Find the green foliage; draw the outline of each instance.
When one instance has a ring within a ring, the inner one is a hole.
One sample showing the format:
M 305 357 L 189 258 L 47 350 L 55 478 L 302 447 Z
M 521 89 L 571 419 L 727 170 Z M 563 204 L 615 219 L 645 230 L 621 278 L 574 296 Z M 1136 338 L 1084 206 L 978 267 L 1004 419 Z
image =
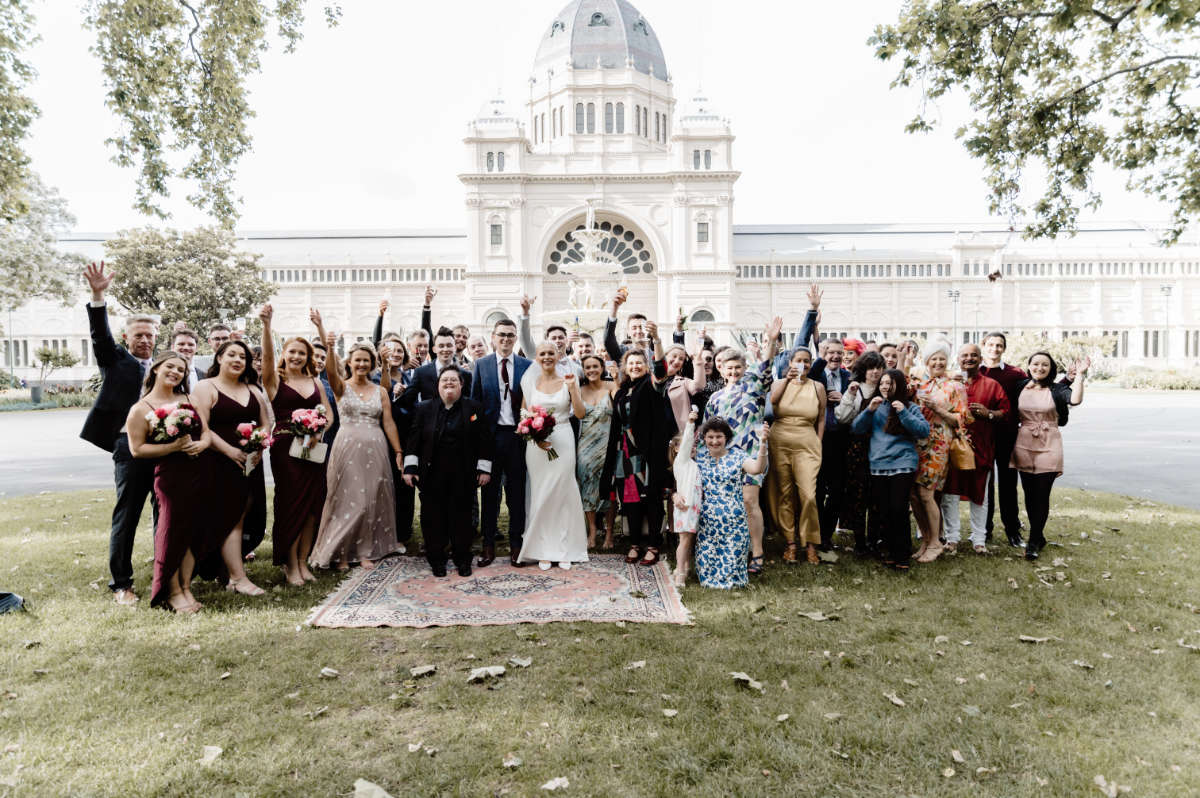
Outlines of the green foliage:
M 1047 352 L 1054 358 L 1061 374 L 1066 365 L 1074 361 L 1090 358 L 1095 361 L 1112 352 L 1113 339 L 1098 337 L 1074 337 L 1063 340 L 1054 340 L 1031 334 L 1022 334 L 1008 337 L 1008 343 L 1004 359 L 1008 363 L 1024 368 L 1030 356 L 1039 351 Z
M 1180 370 L 1173 369 L 1161 370 L 1146 368 L 1133 368 L 1125 371 L 1118 376 L 1117 383 L 1121 388 L 1168 390 L 1200 390 L 1200 369 Z
M 1030 214 L 1026 237 L 1049 237 L 1075 229 L 1081 206 L 1095 210 L 1102 201 L 1094 186 L 1094 170 L 1099 161 L 1127 174 L 1128 185 L 1173 207 L 1171 225 L 1163 234 L 1164 243 L 1173 243 L 1200 212 L 1200 110 L 1196 95 L 1200 85 L 1200 0 L 1161 2 L 1110 0 L 1052 3 L 1036 0 L 908 0 L 896 24 L 878 26 L 869 41 L 879 59 L 900 62 L 893 86 L 920 86 L 927 105 L 906 128 L 911 132 L 928 130 L 935 124 L 933 102 L 959 89 L 966 93 L 975 117 L 955 132 L 970 154 L 984 162 L 991 210 L 1014 218 Z M 1028 206 L 1021 201 L 1023 172 L 1032 161 L 1045 169 L 1045 191 Z
M 39 382 L 43 384 L 53 372 L 61 368 L 68 368 L 73 366 L 79 361 L 78 357 L 68 350 L 58 350 L 47 347 L 38 347 L 33 354 L 39 371 Z
M 36 74 L 32 66 L 23 59 L 22 51 L 37 39 L 33 31 L 34 19 L 29 9 L 29 3 L 8 0 L 0 3 L 0 220 L 11 223 L 26 214 L 27 187 L 30 176 L 28 169 L 29 157 L 22 146 L 30 125 L 39 113 L 38 107 L 24 91 Z
M 0 221 L 0 308 L 15 308 L 34 298 L 51 298 L 66 302 L 71 296 L 78 281 L 78 267 L 84 260 L 81 256 L 61 253 L 55 245 L 59 235 L 71 228 L 75 220 L 68 211 L 65 200 L 53 189 L 44 185 L 35 173 L 27 173 L 23 184 L 10 195 L 17 198 L 21 210 L 12 220 Z M 7 179 L 0 165 L 0 181 Z M 0 161 L 4 160 L 3 147 L 0 145 Z
M 247 123 L 254 113 L 250 106 L 246 78 L 261 70 L 260 54 L 268 49 L 269 26 L 274 22 L 288 52 L 302 36 L 305 0 L 126 0 L 88 0 L 85 19 L 97 36 L 93 51 L 101 60 L 107 89 L 106 104 L 118 118 L 119 132 L 107 141 L 115 150 L 114 161 L 121 166 L 139 168 L 135 207 L 144 213 L 166 218 L 159 203 L 170 194 L 169 182 L 174 178 L 186 179 L 195 189 L 186 199 L 229 228 L 239 216 L 232 185 L 239 160 L 253 146 Z M 326 22 L 334 26 L 341 12 L 336 7 L 326 7 Z
M 220 310 L 227 310 L 230 317 L 249 315 L 251 309 L 267 301 L 273 292 L 271 284 L 261 278 L 257 264 L 260 255 L 236 251 L 236 237 L 224 228 L 202 228 L 186 232 L 146 228 L 124 231 L 105 243 L 105 250 L 116 275 L 109 293 L 130 312 L 159 314 L 168 324 L 180 321 L 203 336 L 209 325 L 220 320 Z

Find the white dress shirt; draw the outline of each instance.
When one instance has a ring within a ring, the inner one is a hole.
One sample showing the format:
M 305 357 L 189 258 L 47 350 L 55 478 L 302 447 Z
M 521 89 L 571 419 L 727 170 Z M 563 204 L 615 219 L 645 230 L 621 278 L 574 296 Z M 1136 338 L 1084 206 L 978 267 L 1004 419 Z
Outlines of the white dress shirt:
M 514 418 L 513 407 L 510 396 L 505 396 L 504 381 L 502 374 L 502 364 L 507 361 L 509 377 L 509 391 L 515 390 L 517 386 L 515 371 L 515 356 L 511 354 L 506 357 L 497 355 L 496 365 L 497 381 L 500 393 L 500 403 L 497 425 L 502 426 L 515 426 L 516 422 Z

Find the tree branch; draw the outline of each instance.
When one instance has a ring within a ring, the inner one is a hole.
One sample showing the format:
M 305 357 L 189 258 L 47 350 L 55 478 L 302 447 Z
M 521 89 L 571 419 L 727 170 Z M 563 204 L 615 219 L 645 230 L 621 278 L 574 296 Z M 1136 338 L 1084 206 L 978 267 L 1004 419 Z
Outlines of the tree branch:
M 1200 55 L 1191 56 L 1187 55 L 1168 55 L 1140 64 L 1115 70 L 1099 77 L 1078 88 L 1054 98 L 1050 101 L 1040 106 L 1039 110 L 1043 110 L 1058 104 L 1064 100 L 1071 98 L 1085 92 L 1089 89 L 1114 77 L 1148 68 L 1164 62 L 1177 60 L 1200 61 Z
M 1120 14 L 1114 17 L 1095 8 L 1089 9 L 1092 14 L 1100 19 L 1110 26 L 1111 30 L 1115 32 L 1122 21 L 1138 8 L 1138 4 L 1135 3 L 1127 8 Z
M 199 31 L 201 24 L 199 16 L 195 9 L 185 0 L 179 0 L 180 4 L 191 13 L 195 24 L 188 34 L 188 40 L 189 46 L 207 76 L 211 77 L 212 74 L 210 66 L 199 51 L 194 42 L 194 35 Z

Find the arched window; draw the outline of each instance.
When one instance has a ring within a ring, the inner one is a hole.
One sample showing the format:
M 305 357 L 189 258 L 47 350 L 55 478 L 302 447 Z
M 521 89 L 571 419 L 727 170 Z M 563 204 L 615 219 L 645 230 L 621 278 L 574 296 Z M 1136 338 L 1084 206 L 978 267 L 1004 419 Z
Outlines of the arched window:
M 616 131 L 619 135 L 624 133 L 624 103 L 616 103 Z
M 608 24 L 603 14 L 599 12 L 594 12 L 590 19 L 589 26 L 607 26 Z
M 693 151 L 693 166 L 695 170 L 699 170 L 701 167 L 701 151 L 697 149 Z
M 692 313 L 690 319 L 691 323 L 700 324 L 711 322 L 715 322 L 715 316 L 711 311 L 704 309 L 698 309 Z
M 486 158 L 486 167 L 488 172 L 492 172 L 494 169 L 495 161 L 493 152 L 488 152 Z
M 502 151 L 497 153 L 497 171 L 503 172 L 505 168 L 505 155 Z
M 610 102 L 605 104 L 605 133 L 612 134 L 615 129 L 615 116 L 613 103 Z
M 711 150 L 707 149 L 704 152 L 704 165 L 705 169 L 712 169 L 712 155 Z
M 655 141 L 659 141 L 661 133 L 660 120 L 660 114 L 656 111 L 655 118 Z
M 649 138 L 650 133 L 649 130 L 649 125 L 648 108 L 642 108 L 642 129 L 644 138 Z
M 635 106 L 635 111 L 634 115 L 635 119 L 635 134 L 639 136 L 641 135 L 641 108 L 640 104 Z
M 559 136 L 564 135 L 565 119 L 565 107 L 560 105 L 559 112 Z
M 576 106 L 575 133 L 580 134 L 585 133 L 585 108 L 583 103 L 577 103 Z
M 552 138 L 558 135 L 558 109 L 552 109 L 551 122 L 551 132 Z
M 587 133 L 591 134 L 595 132 L 595 104 L 589 102 L 586 106 Z

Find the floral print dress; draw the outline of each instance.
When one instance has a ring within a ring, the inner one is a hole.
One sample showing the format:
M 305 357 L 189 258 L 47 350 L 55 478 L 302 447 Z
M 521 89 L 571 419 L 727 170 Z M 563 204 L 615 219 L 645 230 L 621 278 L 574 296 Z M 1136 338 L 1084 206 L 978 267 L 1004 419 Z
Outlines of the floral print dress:
M 917 441 L 919 464 L 916 479 L 916 485 L 942 490 L 949 470 L 949 449 L 954 432 L 932 409 L 922 406 L 921 411 L 930 425 L 930 437 Z M 917 384 L 916 399 L 928 397 L 945 405 L 949 410 L 965 422 L 968 407 L 966 390 L 962 383 L 946 377 L 925 379 Z
M 724 589 L 747 586 L 748 582 L 747 559 L 750 541 L 748 525 L 741 488 L 746 451 L 731 446 L 718 461 L 706 449 L 696 458 L 700 476 L 702 498 L 695 557 L 696 569 L 701 586 Z
M 766 398 L 773 379 L 770 361 L 766 360 L 749 367 L 739 382 L 716 391 L 710 398 L 705 408 L 705 420 L 715 417 L 722 417 L 733 430 L 734 436 L 728 445 L 742 450 L 745 457 L 756 460 L 760 444 L 759 433 L 764 419 Z M 741 484 L 762 487 L 766 474 L 748 475 L 743 472 Z

